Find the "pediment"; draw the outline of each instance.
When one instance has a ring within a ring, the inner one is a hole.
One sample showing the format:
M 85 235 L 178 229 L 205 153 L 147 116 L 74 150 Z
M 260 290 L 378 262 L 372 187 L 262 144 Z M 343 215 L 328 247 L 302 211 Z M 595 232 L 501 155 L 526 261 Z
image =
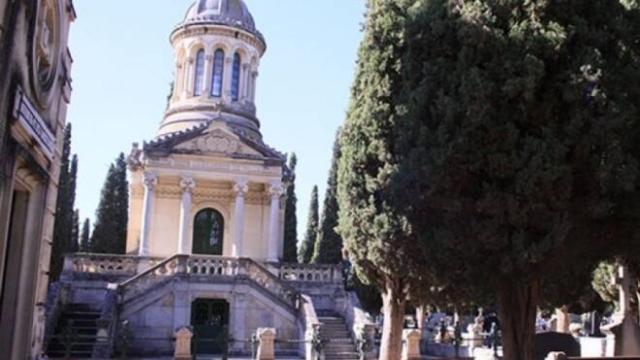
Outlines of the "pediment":
M 196 137 L 179 144 L 174 147 L 174 151 L 184 153 L 190 153 L 204 155 L 220 155 L 229 156 L 238 155 L 261 156 L 261 154 L 247 145 L 235 134 L 223 127 L 219 126 L 214 126 Z

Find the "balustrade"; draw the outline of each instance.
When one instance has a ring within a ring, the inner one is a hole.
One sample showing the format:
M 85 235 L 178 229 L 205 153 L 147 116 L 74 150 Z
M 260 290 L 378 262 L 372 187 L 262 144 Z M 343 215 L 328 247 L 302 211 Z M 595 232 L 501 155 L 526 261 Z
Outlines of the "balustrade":
M 98 274 L 118 276 L 129 276 L 129 280 L 110 286 L 119 291 L 121 302 L 127 302 L 178 275 L 193 277 L 226 277 L 230 278 L 243 277 L 250 279 L 273 295 L 296 309 L 299 304 L 299 293 L 292 287 L 286 284 L 283 279 L 289 280 L 288 274 L 295 274 L 296 280 L 313 281 L 341 281 L 341 275 L 336 266 L 317 266 L 310 268 L 295 268 L 290 266 L 281 270 L 280 278 L 251 259 L 230 257 L 195 255 L 177 255 L 164 259 L 116 255 L 76 254 L 67 256 L 65 260 L 65 274 L 70 275 L 76 273 Z M 145 268 L 148 270 L 140 272 L 140 268 Z M 140 267 L 144 263 L 145 267 Z
M 283 264 L 280 269 L 280 278 L 288 281 L 311 282 L 318 282 L 341 283 L 343 282 L 343 278 L 340 265 L 304 264 Z
M 68 255 L 65 259 L 64 273 L 84 273 L 97 274 L 120 275 L 134 275 L 137 271 L 137 267 L 141 259 L 137 257 L 117 255 L 80 254 Z

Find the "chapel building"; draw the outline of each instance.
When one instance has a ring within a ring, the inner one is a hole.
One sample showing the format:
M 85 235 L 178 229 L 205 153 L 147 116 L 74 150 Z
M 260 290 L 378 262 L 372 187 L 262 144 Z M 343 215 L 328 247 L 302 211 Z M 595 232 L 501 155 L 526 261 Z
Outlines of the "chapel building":
M 103 339 L 75 349 L 77 356 L 106 357 L 125 350 L 131 355 L 166 356 L 174 353 L 176 331 L 193 332 L 192 352 L 202 354 L 231 354 L 242 357 L 255 351 L 254 335 L 267 327 L 277 335 L 276 354 L 298 358 L 313 358 L 313 340 L 324 336 L 341 340 L 325 351 L 342 354 L 325 358 L 357 359 L 355 340 L 361 334 L 353 329 L 370 329 L 354 295 L 344 290 L 342 268 L 332 265 L 283 264 L 284 191 L 289 177 L 284 155 L 270 147 L 263 140 L 255 103 L 260 61 L 268 46 L 243 0 L 197 0 L 171 33 L 170 40 L 175 52 L 175 81 L 167 110 L 155 138 L 133 147 L 128 159 L 130 172 L 130 194 L 127 255 L 76 254 L 67 256 L 61 282 L 49 293 L 48 332 L 49 355 L 59 354 L 61 345 L 56 336 L 79 314 L 95 314 L 95 334 L 102 334 Z

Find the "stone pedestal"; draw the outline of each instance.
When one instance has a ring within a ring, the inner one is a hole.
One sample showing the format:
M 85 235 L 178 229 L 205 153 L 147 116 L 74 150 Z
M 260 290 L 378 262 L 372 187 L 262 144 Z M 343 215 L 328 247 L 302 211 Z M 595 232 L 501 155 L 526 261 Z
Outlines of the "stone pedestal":
M 191 347 L 191 342 L 193 334 L 188 328 L 184 327 L 179 330 L 176 334 L 176 341 L 174 357 L 175 360 L 192 360 Z
M 259 328 L 257 331 L 257 336 L 259 343 L 256 360 L 275 360 L 275 347 L 276 329 L 272 328 Z
M 421 334 L 420 330 L 414 329 L 408 329 L 403 331 L 403 338 L 404 342 L 403 347 L 402 360 L 421 360 L 420 348 Z

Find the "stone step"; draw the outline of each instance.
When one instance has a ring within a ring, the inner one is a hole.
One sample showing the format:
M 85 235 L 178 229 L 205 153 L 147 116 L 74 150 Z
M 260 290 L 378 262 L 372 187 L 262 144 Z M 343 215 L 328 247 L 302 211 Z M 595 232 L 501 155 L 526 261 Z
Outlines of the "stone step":
M 358 353 L 354 352 L 343 352 L 333 353 L 325 352 L 325 359 L 328 360 L 357 360 L 360 358 Z

